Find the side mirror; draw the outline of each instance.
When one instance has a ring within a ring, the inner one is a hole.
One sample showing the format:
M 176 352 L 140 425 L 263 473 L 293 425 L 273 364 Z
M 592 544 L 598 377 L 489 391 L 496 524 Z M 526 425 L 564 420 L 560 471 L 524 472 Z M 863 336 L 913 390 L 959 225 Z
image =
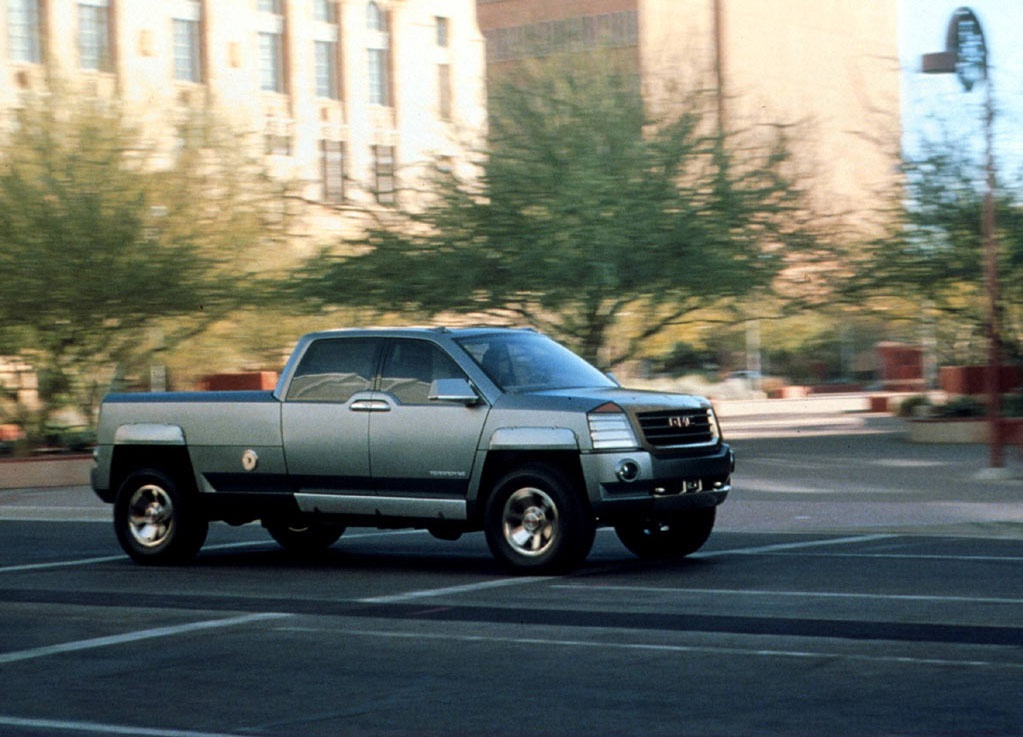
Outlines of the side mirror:
M 429 401 L 455 402 L 470 406 L 477 404 L 480 398 L 472 386 L 467 380 L 459 378 L 450 378 L 446 379 L 436 379 L 431 384 L 428 396 Z

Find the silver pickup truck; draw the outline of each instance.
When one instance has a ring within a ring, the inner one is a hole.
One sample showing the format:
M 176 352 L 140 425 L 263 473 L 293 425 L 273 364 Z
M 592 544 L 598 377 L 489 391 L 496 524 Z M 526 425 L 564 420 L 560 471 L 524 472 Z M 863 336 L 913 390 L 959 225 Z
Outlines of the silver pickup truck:
M 700 548 L 711 533 L 717 508 L 729 492 L 734 460 L 709 401 L 694 396 L 628 390 L 553 340 L 529 329 L 350 329 L 309 334 L 300 340 L 274 391 L 108 394 L 101 408 L 92 485 L 101 499 L 112 504 L 116 535 L 127 555 L 142 564 L 182 563 L 192 558 L 204 544 L 210 520 L 241 524 L 259 521 L 282 546 L 305 553 L 329 547 L 351 526 L 425 529 L 443 540 L 481 529 L 495 558 L 510 568 L 527 572 L 565 571 L 581 563 L 590 551 L 597 526 L 613 526 L 625 547 L 643 558 L 682 557 Z

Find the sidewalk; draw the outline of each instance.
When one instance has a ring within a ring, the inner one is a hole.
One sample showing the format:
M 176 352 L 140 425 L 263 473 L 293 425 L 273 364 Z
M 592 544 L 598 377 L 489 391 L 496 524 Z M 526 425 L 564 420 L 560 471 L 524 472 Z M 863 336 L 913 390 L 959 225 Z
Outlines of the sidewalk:
M 789 533 L 931 534 L 970 537 L 999 537 L 1023 540 L 1023 458 L 1018 447 L 1005 447 L 1004 474 L 992 475 L 987 444 L 935 444 L 910 442 L 906 421 L 890 414 L 869 412 L 869 397 L 863 394 L 837 397 L 717 403 L 717 407 L 725 437 L 737 451 L 735 490 L 719 513 L 718 527 L 723 530 L 766 530 Z
M 714 403 L 725 438 L 730 441 L 755 438 L 791 438 L 824 435 L 903 433 L 906 428 L 903 420 L 888 413 L 870 412 L 870 396 L 866 394 L 844 394 L 786 399 L 722 400 Z
M 870 395 L 863 393 L 848 393 L 850 394 L 815 395 L 799 398 L 775 399 L 724 399 L 715 402 L 715 408 L 721 418 L 746 417 L 759 417 L 779 415 L 838 415 L 846 413 L 868 412 L 870 405 Z

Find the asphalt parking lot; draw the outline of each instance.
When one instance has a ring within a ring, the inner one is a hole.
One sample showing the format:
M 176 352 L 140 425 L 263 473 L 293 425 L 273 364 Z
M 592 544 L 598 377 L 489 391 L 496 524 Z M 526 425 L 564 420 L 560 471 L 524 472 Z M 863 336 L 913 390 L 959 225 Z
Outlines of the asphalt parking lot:
M 0 732 L 6 737 L 107 734 L 155 737 L 397 735 L 955 735 L 1023 735 L 1023 677 L 1022 480 L 976 481 L 988 458 L 984 446 L 921 446 L 907 443 L 895 418 L 854 411 L 739 414 L 722 407 L 723 422 L 740 456 L 734 491 L 720 511 L 718 527 L 703 550 L 681 563 L 651 564 L 634 559 L 608 531 L 602 531 L 586 564 L 571 576 L 510 577 L 495 565 L 480 534 L 450 544 L 416 531 L 352 530 L 324 556 L 301 559 L 278 548 L 258 525 L 213 527 L 209 542 L 192 566 L 153 569 L 132 564 L 117 547 L 107 509 L 84 487 L 0 491 Z

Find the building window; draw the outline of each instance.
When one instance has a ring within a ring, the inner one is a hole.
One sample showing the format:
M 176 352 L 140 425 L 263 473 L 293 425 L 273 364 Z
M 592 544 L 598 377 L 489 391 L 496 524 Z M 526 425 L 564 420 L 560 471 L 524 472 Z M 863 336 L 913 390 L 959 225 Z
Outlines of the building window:
M 337 44 L 329 41 L 314 41 L 315 55 L 316 93 L 319 97 L 334 99 L 339 99 L 338 89 L 337 60 Z
M 395 156 L 395 150 L 393 146 L 373 146 L 375 181 L 375 195 L 378 203 L 386 205 L 394 205 L 396 201 Z
M 441 120 L 450 121 L 452 113 L 452 79 L 449 48 L 450 42 L 450 27 L 448 17 L 435 17 L 436 42 L 439 49 L 438 54 L 437 76 L 438 114 Z
M 334 0 L 314 0 L 314 20 L 325 23 L 333 24 L 337 24 L 337 14 Z
M 321 163 L 323 186 L 323 202 L 330 204 L 340 204 L 344 202 L 345 196 L 345 162 L 344 141 L 321 140 Z
M 336 3 L 331 0 L 315 0 L 313 32 L 314 48 L 314 62 L 316 94 L 320 98 L 340 99 L 340 73 L 339 60 L 340 32 L 337 20 Z
M 260 32 L 259 37 L 259 51 L 261 90 L 280 93 L 285 93 L 284 79 L 283 48 L 281 34 Z
M 201 8 L 199 0 L 178 0 L 175 5 L 173 20 L 174 76 L 176 80 L 198 83 L 202 81 L 201 26 Z
M 7 29 L 9 57 L 12 62 L 40 63 L 42 59 L 42 42 L 40 26 L 40 0 L 8 0 L 7 7 Z
M 109 0 L 78 0 L 78 29 L 79 63 L 83 70 L 113 71 L 113 62 L 111 44 Z
M 371 0 L 367 7 L 367 26 L 370 31 L 383 32 L 387 32 L 387 21 L 385 13 L 380 7 L 378 3 L 373 0 Z
M 258 45 L 260 84 L 261 90 L 283 94 L 287 92 L 284 52 L 285 50 L 284 35 L 285 24 L 283 0 L 259 0 L 258 7 L 261 16 L 257 21 L 259 25 L 258 38 Z
M 452 114 L 452 94 L 451 71 L 450 65 L 446 63 L 438 64 L 438 113 L 441 120 L 450 121 Z
M 436 17 L 436 25 L 437 45 L 442 48 L 449 48 L 449 19 L 445 17 Z
M 386 106 L 390 106 L 389 55 L 389 37 L 386 15 L 377 3 L 371 1 L 367 7 L 367 24 L 369 33 L 368 48 L 368 65 L 369 99 L 370 104 Z

